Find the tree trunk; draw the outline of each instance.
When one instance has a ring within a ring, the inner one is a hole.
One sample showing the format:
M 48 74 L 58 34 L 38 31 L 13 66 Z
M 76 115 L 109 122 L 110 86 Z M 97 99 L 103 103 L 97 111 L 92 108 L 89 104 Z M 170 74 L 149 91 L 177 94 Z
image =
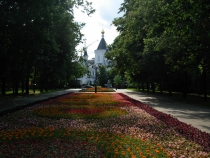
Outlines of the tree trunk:
M 22 93 L 24 93 L 24 82 L 23 80 L 21 85 Z
M 187 98 L 187 74 L 188 73 L 184 72 L 184 76 L 183 87 L 182 85 L 183 89 L 183 98 Z
M 149 88 L 149 83 L 147 81 L 147 92 L 149 92 L 150 86 Z
M 169 96 L 172 96 L 171 83 L 168 83 L 168 86 Z
M 152 92 L 155 93 L 155 85 L 153 81 L 152 84 Z
M 207 100 L 207 77 L 206 70 L 204 67 L 203 76 L 203 86 L 204 98 L 204 102 L 208 101 Z
M 6 76 L 2 75 L 2 95 L 5 95 L 6 94 L 5 89 L 5 77 Z
M 142 90 L 144 91 L 145 90 L 143 81 L 141 84 L 142 84 Z
M 27 75 L 26 78 L 25 89 L 26 87 L 26 94 L 29 94 L 29 75 Z
M 44 88 L 42 79 L 40 79 L 39 85 L 40 89 L 40 93 L 43 93 Z
M 33 84 L 33 90 L 35 94 L 36 86 L 36 69 L 35 67 L 34 77 L 33 81 L 34 79 Z
M 18 82 L 15 82 L 15 95 L 18 95 Z
M 138 81 L 138 89 L 140 92 L 140 83 Z
M 172 92 L 171 83 L 170 77 L 171 79 L 170 75 L 171 77 L 170 72 L 169 75 L 168 73 L 166 77 L 168 78 L 166 79 L 167 81 L 168 88 L 169 96 L 172 96 Z
M 15 94 L 15 84 L 13 80 L 13 94 Z
M 199 93 L 197 94 L 202 95 L 203 95 L 203 86 L 204 88 L 203 83 L 203 73 L 202 73 L 199 79 Z
M 160 86 L 160 94 L 163 94 L 163 87 L 161 86 L 163 86 L 161 81 Z

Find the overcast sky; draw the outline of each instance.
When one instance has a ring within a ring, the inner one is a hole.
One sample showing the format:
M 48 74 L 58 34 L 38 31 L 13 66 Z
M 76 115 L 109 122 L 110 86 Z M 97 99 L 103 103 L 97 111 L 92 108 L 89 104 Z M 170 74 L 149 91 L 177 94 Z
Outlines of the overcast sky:
M 86 23 L 86 24 L 81 31 L 84 35 L 84 37 L 86 40 L 86 46 L 87 46 L 92 43 L 94 43 L 86 49 L 89 57 L 88 59 L 90 59 L 94 58 L 94 50 L 96 50 L 101 39 L 102 35 L 101 33 L 102 29 L 105 31 L 104 38 L 107 44 L 112 44 L 114 39 L 118 34 L 115 27 L 111 25 L 113 20 L 117 17 L 121 17 L 123 15 L 122 13 L 118 14 L 119 9 L 124 0 L 89 0 L 89 2 L 93 2 L 92 6 L 95 10 L 96 9 L 95 13 L 88 17 L 87 15 L 78 10 L 75 10 L 75 20 L 79 22 L 83 22 Z M 81 49 L 84 45 L 85 44 L 80 44 L 77 48 L 77 50 Z M 94 41 L 99 40 L 96 42 Z

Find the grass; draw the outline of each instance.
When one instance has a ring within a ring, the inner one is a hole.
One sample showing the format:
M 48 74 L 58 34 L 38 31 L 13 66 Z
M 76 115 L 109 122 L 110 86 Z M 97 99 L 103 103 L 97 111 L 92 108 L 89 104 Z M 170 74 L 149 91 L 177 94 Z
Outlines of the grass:
M 203 108 L 208 108 L 209 110 L 210 106 L 210 100 L 208 96 L 206 103 L 205 101 L 204 103 L 204 100 L 202 96 L 195 94 L 188 94 L 186 98 L 183 98 L 183 94 L 179 92 L 172 92 L 172 96 L 169 96 L 169 95 L 168 91 L 163 91 L 162 95 L 159 90 L 158 92 L 157 90 L 154 94 L 151 90 L 149 91 L 145 90 L 144 92 L 142 89 L 140 91 L 137 89 L 133 88 L 129 88 L 129 89 L 134 91 L 137 92 L 141 92 L 141 93 L 149 95 L 155 95 L 169 98 L 177 101 L 186 103 L 195 105 Z
M 152 157 L 156 158 L 179 157 L 197 157 L 208 158 L 210 155 L 210 135 L 209 135 L 183 123 L 182 123 L 170 116 L 157 111 L 148 106 L 130 98 L 122 94 L 114 93 L 74 93 L 51 99 L 16 112 L 0 117 L 0 157 L 80 157 L 108 157 L 143 158 Z
M 7 100 L 7 99 L 20 98 L 26 96 L 37 95 L 45 93 L 53 92 L 61 90 L 62 89 L 57 89 L 51 90 L 40 92 L 40 91 L 39 89 L 36 89 L 35 94 L 33 89 L 29 89 L 29 94 L 24 93 L 26 92 L 22 93 L 22 89 L 21 91 L 19 88 L 18 93 L 17 95 L 13 94 L 13 91 L 11 90 L 6 91 L 6 95 L 2 95 L 0 92 L 0 101 Z
M 29 89 L 29 96 L 31 94 L 37 94 L 45 93 L 57 91 L 62 90 L 60 89 L 55 89 L 49 90 L 45 90 L 42 92 L 41 93 L 40 89 L 36 89 L 35 92 L 35 93 L 34 92 L 34 90 L 33 89 Z M 6 95 L 14 95 L 12 90 L 7 90 L 6 93 Z M 27 95 L 24 91 L 23 93 L 21 89 L 20 89 L 18 91 L 18 95 Z M 0 95 L 1 96 L 2 96 L 1 92 Z

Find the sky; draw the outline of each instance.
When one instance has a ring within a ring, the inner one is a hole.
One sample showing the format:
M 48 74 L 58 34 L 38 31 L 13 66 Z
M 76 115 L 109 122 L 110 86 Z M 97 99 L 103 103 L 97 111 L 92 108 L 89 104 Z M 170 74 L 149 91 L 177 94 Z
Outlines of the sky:
M 89 55 L 88 59 L 90 59 L 94 58 L 95 54 L 94 55 L 94 50 L 96 50 L 102 37 L 102 33 L 101 35 L 102 30 L 104 30 L 104 38 L 107 44 L 112 44 L 114 40 L 118 35 L 119 33 L 114 25 L 111 25 L 114 18 L 120 17 L 124 15 L 122 13 L 118 14 L 120 6 L 125 1 L 123 0 L 89 0 L 87 1 L 92 2 L 93 9 L 97 10 L 92 14 L 89 16 L 77 9 L 74 10 L 75 21 L 79 22 L 83 22 L 87 24 L 83 27 L 81 31 L 84 35 L 84 39 L 86 39 L 86 46 L 90 45 L 87 49 L 88 57 Z M 76 49 L 79 51 L 83 46 L 84 48 L 84 42 L 83 44 L 81 43 Z M 81 55 L 80 51 L 77 55 Z

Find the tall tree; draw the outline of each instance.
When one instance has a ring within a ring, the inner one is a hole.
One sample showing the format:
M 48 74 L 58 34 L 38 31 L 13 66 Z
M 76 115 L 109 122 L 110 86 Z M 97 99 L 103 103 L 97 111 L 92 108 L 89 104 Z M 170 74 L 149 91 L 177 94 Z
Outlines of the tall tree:
M 2 22 L 0 24 L 0 36 L 1 34 L 0 43 L 1 52 L 0 57 L 2 82 L 2 94 L 5 94 L 5 84 L 12 84 L 15 88 L 15 93 L 17 93 L 19 84 L 25 82 L 27 91 L 28 94 L 28 88 L 29 78 L 33 79 L 33 83 L 38 82 L 42 90 L 45 87 L 49 87 L 54 84 L 61 83 L 63 79 L 70 75 L 67 66 L 71 66 L 72 61 L 76 54 L 75 48 L 81 40 L 82 36 L 80 29 L 84 24 L 75 22 L 74 17 L 74 7 L 83 7 L 82 11 L 86 12 L 89 15 L 95 11 L 91 6 L 91 2 L 76 0 L 59 0 L 61 1 L 53 0 L 46 1 L 36 0 L 38 1 L 26 0 L 22 1 L 0 0 L 0 10 Z
M 209 15 L 208 10 L 210 5 L 208 1 L 204 0 L 199 1 L 191 0 L 178 0 L 174 1 L 170 0 L 164 0 L 160 1 L 152 0 L 141 0 L 137 1 L 133 0 L 125 0 L 122 4 L 119 10 L 124 13 L 123 17 L 114 19 L 113 23 L 117 28 L 117 30 L 121 32 L 112 45 L 112 49 L 106 54 L 108 59 L 115 61 L 117 66 L 114 67 L 121 73 L 125 72 L 130 79 L 139 83 L 159 83 L 161 88 L 167 85 L 170 95 L 172 89 L 175 90 L 182 91 L 185 98 L 186 96 L 190 82 L 190 78 L 194 75 L 202 74 L 204 84 L 204 100 L 206 97 L 207 87 L 209 88 L 206 82 L 208 78 L 206 77 L 209 72 L 209 52 L 208 54 L 209 48 L 208 44 L 209 38 Z
M 107 72 L 105 66 L 100 66 L 99 69 L 99 74 L 98 78 L 99 82 L 99 85 L 104 86 L 106 83 L 107 85 L 108 79 L 108 77 Z

